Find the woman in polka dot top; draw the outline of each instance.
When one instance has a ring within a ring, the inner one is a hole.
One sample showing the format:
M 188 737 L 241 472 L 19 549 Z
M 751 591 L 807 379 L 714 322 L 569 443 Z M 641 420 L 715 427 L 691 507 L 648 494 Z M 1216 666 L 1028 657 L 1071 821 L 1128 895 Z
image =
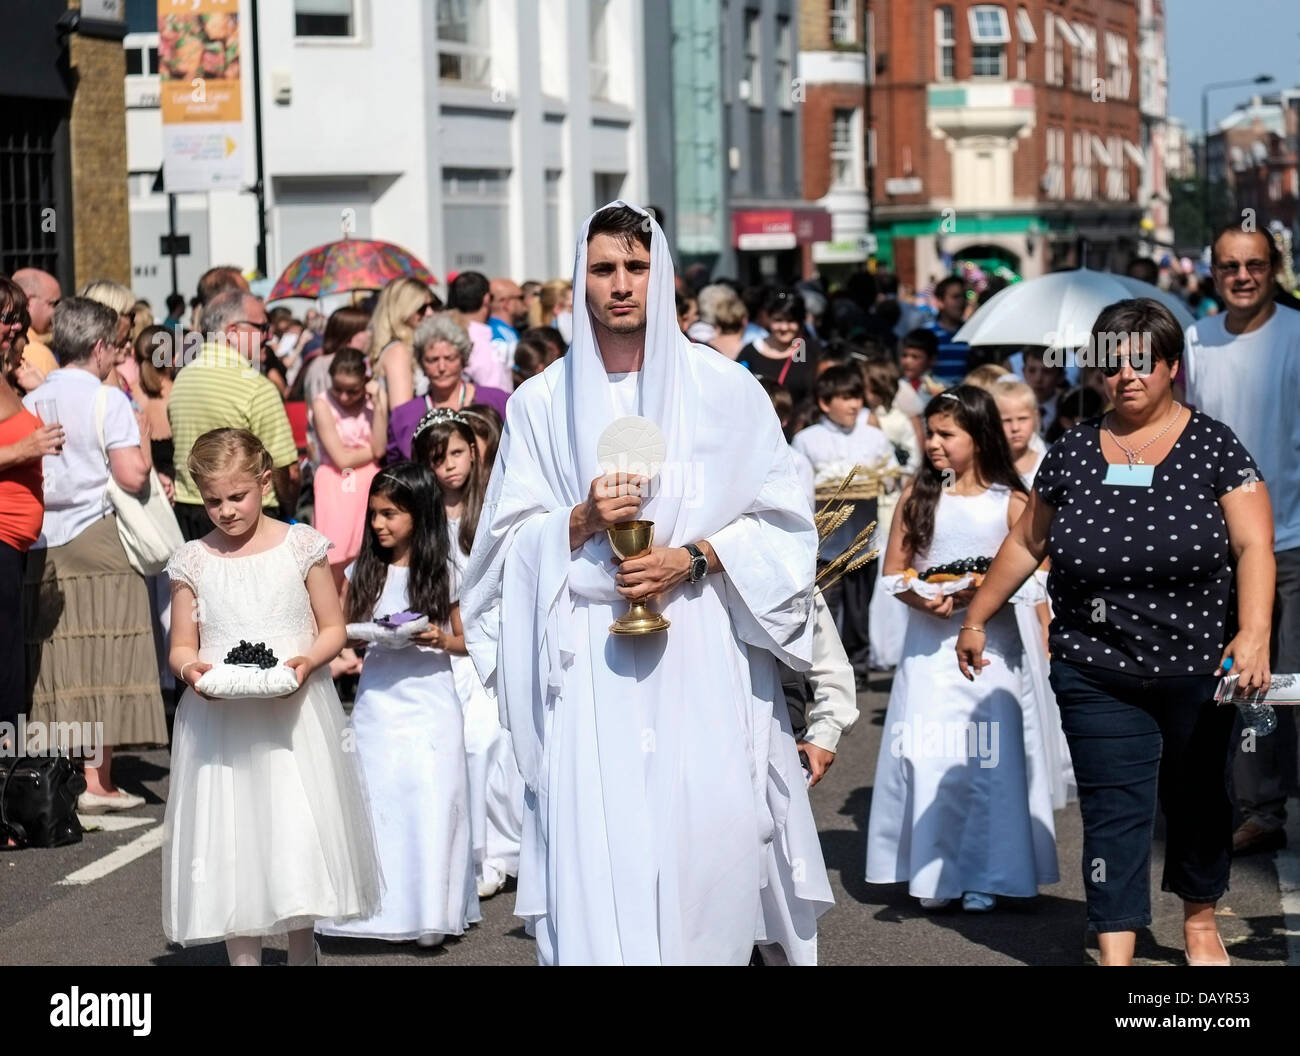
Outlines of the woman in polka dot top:
M 1229 657 L 1243 686 L 1266 686 L 1275 573 L 1270 501 L 1254 461 L 1227 426 L 1174 402 L 1171 385 L 1179 370 L 1184 338 L 1175 318 L 1158 301 L 1121 301 L 1104 309 L 1094 326 L 1090 350 L 1105 375 L 1112 411 L 1074 426 L 1051 448 L 1038 472 L 1028 508 L 1004 544 L 971 605 L 956 651 L 962 673 L 973 679 L 984 665 L 981 625 L 1046 557 L 1051 557 L 1051 677 L 1077 776 L 1084 826 L 1084 875 L 1089 923 L 1098 933 L 1103 964 L 1131 964 L 1137 929 L 1151 924 L 1148 876 L 1152 823 L 1158 797 L 1168 825 L 1163 889 L 1183 898 L 1186 952 L 1190 964 L 1229 964 L 1214 920 L 1214 905 L 1228 888 L 1232 811 L 1225 778 L 1235 711 L 1213 703 L 1214 689 Z

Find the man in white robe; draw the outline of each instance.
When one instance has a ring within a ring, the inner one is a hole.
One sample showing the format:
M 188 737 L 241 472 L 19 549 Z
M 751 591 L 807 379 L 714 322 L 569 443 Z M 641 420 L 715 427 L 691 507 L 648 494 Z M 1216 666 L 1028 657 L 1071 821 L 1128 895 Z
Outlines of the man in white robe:
M 683 337 L 677 327 L 671 257 L 661 229 L 648 214 L 618 201 L 588 218 L 578 241 L 574 281 L 574 339 L 569 353 L 514 393 L 461 598 L 467 645 L 484 683 L 495 687 L 527 788 L 516 913 L 525 919 L 543 964 L 746 964 L 756 943 L 770 962 L 816 963 L 816 919 L 833 901 L 778 678 L 776 657 L 801 670 L 810 664 L 816 532 L 787 447 L 765 391 L 743 367 Z M 667 441 L 667 460 L 655 481 L 601 473 L 596 442 L 611 420 L 632 412 L 657 422 Z M 636 517 L 656 523 L 651 554 L 616 565 L 604 528 Z M 608 628 L 632 600 L 651 596 L 671 627 L 644 637 L 612 636 Z M 707 559 L 708 573 L 692 583 L 690 543 Z

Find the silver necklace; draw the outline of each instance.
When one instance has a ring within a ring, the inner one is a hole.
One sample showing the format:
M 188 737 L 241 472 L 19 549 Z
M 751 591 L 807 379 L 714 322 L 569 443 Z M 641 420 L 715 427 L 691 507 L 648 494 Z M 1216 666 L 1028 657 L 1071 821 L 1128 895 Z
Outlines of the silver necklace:
M 1130 466 L 1145 464 L 1144 460 L 1140 457 L 1141 453 L 1165 435 L 1177 420 L 1182 409 L 1181 405 L 1175 402 L 1173 415 L 1159 433 L 1137 448 L 1132 450 L 1124 446 L 1107 425 L 1105 428 L 1107 433 L 1115 444 L 1125 455 Z

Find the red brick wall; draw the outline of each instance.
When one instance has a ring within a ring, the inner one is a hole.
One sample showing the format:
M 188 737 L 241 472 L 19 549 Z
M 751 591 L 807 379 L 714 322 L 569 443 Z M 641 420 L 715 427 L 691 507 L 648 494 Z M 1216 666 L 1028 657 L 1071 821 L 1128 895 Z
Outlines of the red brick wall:
M 1004 3 L 1011 25 L 1012 42 L 1006 46 L 1008 76 L 1014 80 L 1019 32 L 1015 22 L 1016 9 L 1022 5 L 1030 15 L 1038 41 L 1028 47 L 1027 81 L 1034 86 L 1037 113 L 1030 137 L 1019 140 L 1013 163 L 1013 186 L 1016 197 L 1042 197 L 1041 179 L 1046 167 L 1046 127 L 1064 128 L 1066 156 L 1065 201 L 1071 201 L 1072 135 L 1076 128 L 1096 134 L 1105 142 L 1111 134 L 1136 144 L 1139 136 L 1137 40 L 1137 6 L 1135 0 L 1019 0 Z M 934 13 L 938 4 L 916 0 L 877 0 L 874 5 L 878 52 L 885 53 L 887 67 L 872 87 L 872 115 L 877 137 L 876 203 L 886 204 L 921 204 L 933 198 L 951 199 L 951 158 L 941 140 L 933 139 L 926 125 L 926 86 L 935 80 Z M 1070 49 L 1065 48 L 1065 86 L 1046 86 L 1044 11 L 1050 10 L 1071 21 L 1082 21 L 1098 29 L 1097 76 L 1106 78 L 1105 31 L 1121 34 L 1127 39 L 1131 86 L 1128 99 L 1094 102 L 1090 94 L 1070 90 Z M 949 0 L 954 13 L 955 83 L 970 79 L 972 61 L 968 13 L 975 0 Z M 922 177 L 922 196 L 886 196 L 884 190 L 885 179 L 912 174 Z M 1139 175 L 1126 162 L 1130 193 L 1135 194 Z M 1104 199 L 1104 183 L 1095 188 L 1096 198 Z

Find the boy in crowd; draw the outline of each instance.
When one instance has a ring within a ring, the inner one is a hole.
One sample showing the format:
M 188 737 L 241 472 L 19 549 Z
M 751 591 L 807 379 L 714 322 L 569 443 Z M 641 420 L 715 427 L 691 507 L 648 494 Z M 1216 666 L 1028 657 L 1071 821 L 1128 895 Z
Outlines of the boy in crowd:
M 875 474 L 885 474 L 889 487 L 896 486 L 899 468 L 893 447 L 882 431 L 869 423 L 867 415 L 862 415 L 866 395 L 862 372 L 853 366 L 834 366 L 824 371 L 816 380 L 816 396 L 823 419 L 796 434 L 791 445 L 812 464 L 818 497 L 830 497 L 853 467 L 863 467 L 845 495 L 878 492 Z M 877 572 L 877 562 L 870 562 L 864 567 L 845 576 L 825 594 L 851 663 L 860 682 L 865 682 L 869 674 L 869 603 Z M 823 566 L 845 550 L 861 530 L 877 518 L 877 495 L 852 499 L 854 514 L 823 543 L 818 559 Z

